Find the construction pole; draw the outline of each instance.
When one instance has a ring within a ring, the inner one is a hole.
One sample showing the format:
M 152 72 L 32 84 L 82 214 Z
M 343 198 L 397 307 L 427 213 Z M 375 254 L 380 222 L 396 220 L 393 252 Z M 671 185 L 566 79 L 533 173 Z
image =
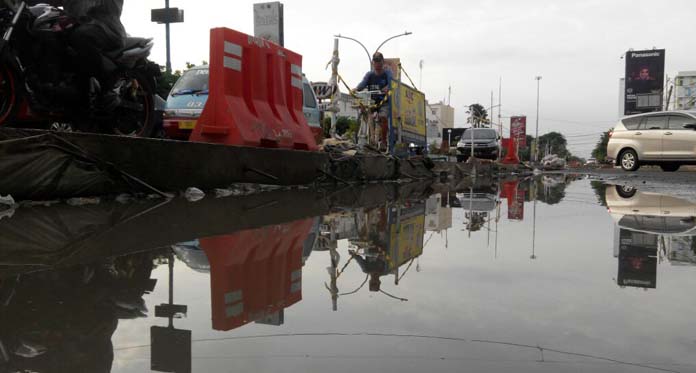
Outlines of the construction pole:
M 539 113 L 540 91 L 540 82 L 542 78 L 541 76 L 537 76 L 535 79 L 537 80 L 537 98 L 536 119 L 536 123 L 534 154 L 534 160 L 535 164 L 538 164 L 539 140 L 538 137 L 539 137 L 538 133 L 539 125 Z
M 336 135 L 337 109 L 338 100 L 337 95 L 340 95 L 339 85 L 338 68 L 340 62 L 339 53 L 339 38 L 334 38 L 334 48 L 331 62 L 332 74 L 330 80 L 329 86 L 332 91 L 332 95 L 330 101 L 330 119 L 331 123 L 330 132 L 330 137 L 334 139 Z
M 499 97 L 498 110 L 498 119 L 499 135 L 501 139 L 499 143 L 499 149 L 498 158 L 502 158 L 502 140 L 503 136 L 502 115 L 501 113 L 502 109 L 502 77 L 500 77 L 499 80 L 499 94 L 498 99 Z
M 489 125 L 492 130 L 494 128 L 493 124 L 494 102 L 494 93 L 495 92 L 491 91 L 491 111 L 492 112 L 488 113 L 489 121 Z

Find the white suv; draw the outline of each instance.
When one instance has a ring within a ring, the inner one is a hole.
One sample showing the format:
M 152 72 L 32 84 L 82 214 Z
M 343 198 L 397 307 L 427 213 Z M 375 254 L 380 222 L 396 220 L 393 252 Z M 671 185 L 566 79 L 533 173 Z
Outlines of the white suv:
M 610 135 L 607 151 L 607 159 L 613 161 L 627 171 L 635 171 L 642 165 L 660 165 L 663 171 L 672 172 L 677 171 L 681 165 L 690 164 L 696 164 L 696 111 L 671 111 L 640 114 L 627 117 L 619 121 Z

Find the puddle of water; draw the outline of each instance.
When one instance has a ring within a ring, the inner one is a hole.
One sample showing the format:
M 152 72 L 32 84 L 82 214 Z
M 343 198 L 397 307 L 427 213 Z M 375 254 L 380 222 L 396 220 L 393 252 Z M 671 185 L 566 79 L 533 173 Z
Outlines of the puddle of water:
M 254 196 L 206 199 L 193 203 L 184 200 L 123 203 L 103 201 L 97 205 L 22 206 L 0 222 L 0 318 L 0 365 L 7 371 L 215 372 L 220 371 L 450 371 L 454 370 L 535 372 L 544 371 L 696 371 L 695 339 L 690 326 L 696 303 L 687 293 L 696 283 L 696 203 L 679 197 L 602 184 L 573 176 L 546 176 L 534 180 L 484 181 L 449 192 L 426 185 L 400 186 L 371 185 L 365 189 L 333 191 L 276 191 Z

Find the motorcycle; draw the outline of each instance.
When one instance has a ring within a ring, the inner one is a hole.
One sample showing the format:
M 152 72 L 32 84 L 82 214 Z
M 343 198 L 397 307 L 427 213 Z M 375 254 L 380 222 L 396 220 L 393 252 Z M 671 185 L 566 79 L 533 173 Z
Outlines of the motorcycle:
M 95 77 L 84 77 L 76 68 L 77 54 L 67 41 L 72 30 L 79 26 L 77 21 L 68 17 L 62 9 L 45 4 L 30 6 L 25 1 L 3 0 L 0 4 L 0 30 L 3 36 L 0 42 L 0 126 L 93 132 L 142 137 L 153 137 L 157 129 L 154 97 L 156 90 L 156 78 L 161 73 L 158 65 L 147 60 L 153 45 L 152 39 L 127 37 L 122 49 L 102 53 L 106 71 L 115 83 L 107 89 L 113 90 L 117 105 L 107 108 L 99 103 L 101 88 Z

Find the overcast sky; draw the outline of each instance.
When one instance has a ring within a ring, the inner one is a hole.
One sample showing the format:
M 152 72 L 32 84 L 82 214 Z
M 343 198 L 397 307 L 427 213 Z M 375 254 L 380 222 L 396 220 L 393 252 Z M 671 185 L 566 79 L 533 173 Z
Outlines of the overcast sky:
M 478 102 L 489 107 L 491 91 L 495 91 L 497 105 L 498 80 L 503 80 L 502 115 L 528 115 L 528 133 L 533 134 L 536 115 L 536 75 L 542 75 L 539 132 L 560 131 L 566 135 L 573 151 L 582 156 L 588 156 L 600 132 L 612 127 L 618 116 L 619 92 L 618 79 L 624 75 L 624 60 L 619 59 L 628 48 L 638 49 L 666 48 L 666 73 L 672 76 L 679 71 L 696 70 L 696 0 L 649 1 L 637 0 L 532 1 L 510 0 L 466 2 L 440 1 L 327 1 L 285 0 L 284 4 L 285 18 L 285 46 L 303 55 L 303 70 L 311 81 L 327 81 L 331 72 L 324 68 L 331 57 L 334 35 L 339 33 L 359 39 L 372 51 L 387 37 L 406 31 L 414 32 L 411 36 L 395 39 L 381 48 L 386 57 L 400 57 L 405 70 L 419 84 L 419 61 L 423 59 L 422 88 L 431 104 L 447 97 L 448 87 L 452 86 L 451 105 L 456 109 L 455 126 L 464 126 L 466 121 L 465 106 Z M 209 59 L 209 28 L 226 27 L 253 34 L 253 1 L 171 0 L 170 6 L 184 9 L 186 22 L 172 25 L 172 59 L 174 69 L 182 69 L 187 61 L 195 63 Z M 150 23 L 150 9 L 164 6 L 163 0 L 126 0 L 122 19 L 130 35 L 155 37 L 157 44 L 151 58 L 161 64 L 165 63 L 165 26 Z M 357 43 L 341 39 L 339 72 L 354 87 L 369 68 L 366 54 Z

